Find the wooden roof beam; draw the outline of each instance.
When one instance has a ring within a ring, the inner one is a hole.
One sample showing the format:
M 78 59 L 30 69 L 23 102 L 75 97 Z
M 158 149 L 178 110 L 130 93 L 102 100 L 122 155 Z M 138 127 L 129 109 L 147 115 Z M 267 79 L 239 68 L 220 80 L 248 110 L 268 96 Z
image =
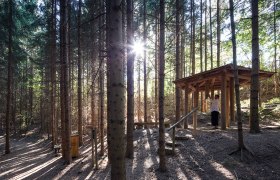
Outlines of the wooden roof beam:
M 200 83 L 199 86 L 199 87 L 203 86 L 206 82 L 207 81 L 204 81 Z
M 247 80 L 250 81 L 251 80 L 251 76 L 238 75 L 238 78 L 241 79 Z M 234 77 L 234 75 L 232 74 L 230 74 L 229 77 Z
M 213 78 L 211 82 L 211 87 L 214 85 L 216 78 Z

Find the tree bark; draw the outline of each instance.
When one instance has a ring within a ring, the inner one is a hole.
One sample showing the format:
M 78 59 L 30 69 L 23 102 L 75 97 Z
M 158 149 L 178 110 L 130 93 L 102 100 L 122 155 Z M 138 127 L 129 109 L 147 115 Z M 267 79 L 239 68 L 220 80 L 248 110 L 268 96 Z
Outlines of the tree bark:
M 208 49 L 207 51 L 207 37 L 208 39 L 207 30 L 207 0 L 205 2 L 205 48 L 204 46 L 205 50 L 204 48 L 205 53 L 204 51 L 205 57 L 205 63 L 204 61 L 205 65 L 205 69 L 203 70 L 207 71 L 207 67 L 208 63 L 207 58 L 208 58 L 207 53 Z
M 52 0 L 52 8 L 51 27 L 51 34 L 50 32 L 51 38 L 51 58 L 50 62 L 51 66 L 51 107 L 51 113 L 52 131 L 52 137 L 53 145 L 59 143 L 57 142 L 58 140 L 57 126 L 56 113 L 56 78 L 56 0 Z
M 127 142 L 126 157 L 132 159 L 133 159 L 133 149 L 134 149 L 133 145 L 133 141 L 134 111 L 134 57 L 133 50 L 131 47 L 133 44 L 134 33 L 133 28 L 133 1 L 131 0 L 127 0 L 127 51 Z
M 82 88 L 81 71 L 81 32 L 80 28 L 81 24 L 81 6 L 82 2 L 83 1 L 79 0 L 78 5 L 78 25 L 77 30 L 78 38 L 77 36 L 78 42 L 78 57 L 77 61 L 78 71 L 78 85 L 77 89 L 78 99 L 78 126 L 79 142 L 79 146 L 81 146 L 83 145 L 83 141 L 82 120 Z
M 233 57 L 234 75 L 235 92 L 236 102 L 236 106 L 237 110 L 236 117 L 238 125 L 238 142 L 239 148 L 244 148 L 243 133 L 242 123 L 241 112 L 240 95 L 239 86 L 238 70 L 237 65 L 237 61 L 236 42 L 236 35 L 235 30 L 234 11 L 234 5 L 233 0 L 230 0 L 229 5 L 230 3 L 230 15 L 231 27 L 232 39 Z
M 72 160 L 71 153 L 71 145 L 70 141 L 71 131 L 71 124 L 69 112 L 69 109 L 68 80 L 69 82 L 67 68 L 68 59 L 68 55 L 67 51 L 68 51 L 67 45 L 68 29 L 68 9 L 67 11 L 68 0 L 60 0 L 60 62 L 61 80 L 60 84 L 61 92 L 61 116 L 62 130 L 63 128 L 62 135 L 62 145 L 64 148 L 64 159 L 68 165 L 69 164 L 70 164 Z
M 111 157 L 111 179 L 126 179 L 125 162 L 125 139 L 124 132 L 125 128 L 124 109 L 125 102 L 124 91 L 124 66 L 123 68 L 124 50 L 122 45 L 121 45 L 123 41 L 122 36 L 122 19 L 121 0 L 117 0 L 115 1 L 111 1 L 110 3 L 108 31 L 107 38 L 108 36 L 108 63 L 107 67 L 108 77 L 108 118 L 110 125 L 110 144 L 112 152 Z
M 100 95 L 99 93 L 100 99 L 100 130 L 99 128 L 100 134 L 100 144 L 101 146 L 100 151 L 100 155 L 104 155 L 104 57 L 103 53 L 104 43 L 104 31 L 101 30 L 103 25 L 104 20 L 103 17 L 100 17 L 99 22 L 99 58 L 101 65 L 100 63 L 99 77 L 100 83 L 99 81 L 100 91 Z M 104 7 L 103 0 L 101 0 L 100 3 L 100 8 L 103 12 Z
M 147 31 L 146 18 L 147 12 L 146 7 L 147 9 L 146 4 L 146 0 L 144 0 L 143 4 L 144 8 L 143 19 L 143 27 L 144 31 L 143 33 L 144 49 L 144 121 L 145 123 L 148 122 L 147 119 L 147 74 L 146 55 L 147 55 L 146 51 Z M 146 128 L 146 125 L 143 126 Z
M 160 171 L 164 172 L 167 170 L 166 166 L 165 147 L 165 138 L 164 119 L 164 79 L 165 59 L 165 54 L 164 56 L 165 48 L 165 2 L 164 0 L 160 0 L 160 30 L 159 59 L 159 108 L 159 155 L 160 163 L 159 167 Z
M 90 45 L 91 51 L 91 74 L 92 72 L 91 79 L 91 124 L 93 128 L 97 128 L 95 113 L 96 111 L 96 103 L 95 105 L 96 98 L 95 89 L 96 85 L 95 82 L 96 76 L 96 72 L 94 71 L 97 71 L 95 67 L 95 65 L 97 61 L 97 47 L 95 39 L 97 38 L 96 34 L 97 28 L 96 21 L 93 21 L 91 26 L 91 30 L 90 34 L 91 38 L 91 47 Z M 97 12 L 95 10 L 99 7 L 95 3 L 90 6 L 91 17 L 93 17 L 95 16 Z
M 13 77 L 12 68 L 13 55 L 12 48 L 12 34 L 13 16 L 12 10 L 13 4 L 13 0 L 9 0 L 9 11 L 8 34 L 8 72 L 7 89 L 6 116 L 6 136 L 5 141 L 6 139 L 5 146 L 5 154 L 9 154 L 10 152 L 10 114 L 12 106 L 11 98 L 12 96 L 12 81 Z
M 141 115 L 141 83 L 140 85 L 141 79 L 141 70 L 140 61 L 138 61 L 138 77 L 137 81 L 138 87 L 138 105 L 137 110 L 138 122 L 142 122 Z
M 110 15 L 111 9 L 111 0 L 106 0 L 106 46 L 107 54 L 111 48 L 110 43 L 111 42 L 109 34 L 111 33 L 111 13 Z M 107 136 L 108 152 L 108 156 L 109 162 L 110 164 L 112 160 L 111 155 L 112 157 L 111 133 L 111 123 L 109 117 L 109 112 L 111 109 L 110 101 L 107 98 Z M 110 76 L 108 69 L 107 72 L 107 97 L 109 97 L 110 93 L 109 89 L 110 81 L 109 74 Z M 109 58 L 107 55 L 107 70 L 109 67 Z M 121 17 L 120 19 L 117 21 L 121 21 Z
M 202 31 L 203 29 L 203 4 L 202 0 L 200 0 L 200 72 L 204 71 L 203 70 L 203 49 L 202 45 L 203 43 L 202 44 L 203 40 L 203 35 Z
M 224 130 L 226 129 L 226 114 L 227 116 L 226 111 L 226 95 L 227 85 L 226 72 L 222 72 L 220 77 L 221 83 L 221 129 Z M 214 95 L 210 96 L 213 97 L 214 97 Z
M 159 30 L 158 9 L 156 9 L 155 14 L 155 39 L 156 37 L 155 42 L 155 122 L 158 122 L 158 52 L 159 46 L 158 48 L 159 34 Z
M 258 133 L 260 132 L 259 121 L 259 109 L 258 105 L 259 99 L 259 38 L 258 31 L 259 33 L 258 16 L 258 0 L 253 0 L 251 1 L 252 15 L 252 65 L 251 80 L 251 84 L 250 105 L 250 133 Z
M 220 32 L 220 0 L 217 0 L 217 67 L 221 66 L 220 65 L 220 35 L 221 37 Z
M 194 0 L 191 0 L 191 12 L 192 16 L 191 14 L 192 33 L 192 37 L 191 40 L 192 38 L 191 49 L 192 49 L 191 52 L 192 69 L 192 75 L 196 74 L 195 73 L 195 22 L 196 24 L 195 17 L 195 4 Z
M 33 113 L 33 80 L 34 76 L 33 67 L 32 61 L 30 61 L 30 72 L 29 77 L 30 75 L 29 85 L 29 89 L 28 91 L 29 95 L 29 99 L 28 97 L 29 102 L 28 115 L 30 119 L 30 123 L 31 125 L 34 124 Z
M 175 35 L 176 43 L 176 55 L 175 53 L 176 58 L 175 63 L 176 61 L 176 80 L 180 78 L 181 77 L 180 72 L 181 65 L 180 54 L 180 33 L 181 35 L 180 28 L 180 0 L 176 0 L 176 31 Z M 181 94 L 180 89 L 176 86 L 175 92 L 176 100 L 176 114 L 175 121 L 174 123 L 180 120 L 180 112 Z
M 274 0 L 274 10 L 273 19 L 273 23 L 274 29 L 273 27 L 274 34 L 273 32 L 274 40 L 274 69 L 275 73 L 274 77 L 275 91 L 276 96 L 279 96 L 279 87 L 278 89 L 279 83 L 277 69 L 277 39 L 276 28 L 277 30 L 276 23 L 276 10 L 277 12 L 276 4 L 276 0 Z
M 212 5 L 211 0 L 209 0 L 209 11 L 210 21 L 209 19 L 210 23 L 209 21 L 210 25 L 210 57 L 211 65 L 211 69 L 213 69 L 213 42 L 212 27 Z
M 202 0 L 200 0 L 200 46 L 199 50 L 200 54 L 200 72 L 204 71 L 203 70 L 203 48 L 202 46 L 203 42 L 202 44 L 203 40 L 203 36 L 202 32 L 203 28 L 203 4 Z M 204 106 L 204 99 L 205 99 L 203 95 L 203 92 L 200 92 L 200 97 L 201 111 L 203 112 L 205 111 Z
M 17 109 L 16 105 L 17 105 L 16 101 L 17 97 L 16 94 L 17 96 L 17 91 L 15 91 L 16 87 L 15 80 L 13 77 L 11 84 L 12 82 L 12 87 L 11 92 L 14 92 L 12 93 L 11 102 L 12 106 L 11 107 L 11 120 L 13 124 L 13 132 L 15 136 L 17 132 L 16 116 L 16 109 Z M 11 128 L 10 126 L 10 130 L 11 132 Z

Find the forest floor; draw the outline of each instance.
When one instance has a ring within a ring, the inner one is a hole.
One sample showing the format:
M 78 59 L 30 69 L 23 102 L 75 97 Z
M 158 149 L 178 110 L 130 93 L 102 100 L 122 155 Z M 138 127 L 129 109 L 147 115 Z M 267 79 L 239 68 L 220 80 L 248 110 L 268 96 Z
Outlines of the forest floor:
M 253 154 L 245 153 L 243 161 L 240 160 L 240 153 L 228 155 L 237 149 L 238 141 L 236 126 L 232 125 L 228 130 L 213 129 L 209 122 L 209 118 L 201 116 L 198 126 L 197 135 L 193 136 L 191 130 L 178 129 L 177 136 L 187 136 L 187 140 L 178 140 L 175 155 L 166 157 L 166 163 L 168 171 L 163 173 L 158 170 L 159 163 L 159 159 L 157 155 L 158 143 L 157 139 L 158 135 L 158 130 L 154 128 L 146 129 L 138 129 L 134 131 L 134 160 L 126 159 L 126 167 L 127 179 L 206 179 L 280 179 L 280 123 L 265 123 L 261 125 L 263 131 L 259 134 L 252 134 L 248 133 L 248 126 L 244 124 L 244 142 L 247 148 Z M 29 132 L 24 137 L 11 139 L 11 153 L 7 155 L 3 155 L 5 138 L 0 135 L 0 148 L 1 152 L 0 163 L 0 179 L 85 179 L 110 179 L 110 167 L 107 163 L 107 156 L 99 157 L 99 170 L 92 169 L 91 150 L 91 144 L 87 135 L 85 137 L 84 146 L 80 147 L 80 157 L 73 160 L 73 164 L 65 165 L 60 155 L 56 157 L 51 147 L 50 141 L 35 132 Z M 166 134 L 168 140 L 170 135 Z

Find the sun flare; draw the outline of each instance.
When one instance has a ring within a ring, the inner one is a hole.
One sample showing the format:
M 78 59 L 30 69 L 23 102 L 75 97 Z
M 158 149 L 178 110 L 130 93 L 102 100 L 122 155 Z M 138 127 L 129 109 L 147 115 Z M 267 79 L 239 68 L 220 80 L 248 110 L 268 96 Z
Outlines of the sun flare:
M 133 45 L 133 52 L 138 56 L 143 56 L 144 50 L 144 46 L 143 42 L 139 41 L 135 41 Z

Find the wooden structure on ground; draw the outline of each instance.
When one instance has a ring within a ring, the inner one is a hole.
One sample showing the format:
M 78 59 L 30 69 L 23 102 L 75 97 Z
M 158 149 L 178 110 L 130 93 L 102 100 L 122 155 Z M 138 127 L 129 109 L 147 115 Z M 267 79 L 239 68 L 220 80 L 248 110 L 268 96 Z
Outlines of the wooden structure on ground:
M 199 97 L 199 92 L 204 95 L 205 99 L 206 99 L 210 93 L 212 98 L 214 96 L 214 90 L 221 90 L 220 98 L 221 102 L 221 129 L 225 130 L 230 125 L 230 121 L 234 120 L 234 108 L 235 102 L 234 104 L 235 99 L 234 92 L 234 68 L 233 64 L 228 64 L 223 66 L 213 69 L 196 74 L 191 76 L 176 80 L 174 82 L 177 87 L 185 91 L 185 102 L 189 102 L 189 94 L 193 94 L 192 107 L 198 107 Z M 251 76 L 251 68 L 247 68 L 242 66 L 238 66 L 238 73 L 240 86 L 250 84 Z M 265 71 L 260 70 L 259 74 L 260 80 L 263 79 L 270 78 L 275 73 L 271 72 Z M 195 132 L 197 126 L 197 113 L 194 113 L 193 118 L 193 127 Z M 189 111 L 190 107 L 186 107 L 185 106 L 186 115 Z M 188 106 L 189 103 L 184 103 Z

